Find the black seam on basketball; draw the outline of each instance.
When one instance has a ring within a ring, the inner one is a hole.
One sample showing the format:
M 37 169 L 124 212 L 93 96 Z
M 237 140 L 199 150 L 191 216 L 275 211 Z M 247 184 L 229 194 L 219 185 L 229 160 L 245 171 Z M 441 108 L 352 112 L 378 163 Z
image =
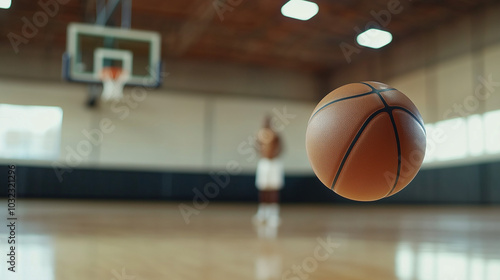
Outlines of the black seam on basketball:
M 375 93 L 396 90 L 395 88 L 391 88 L 379 90 L 376 89 L 372 86 L 366 83 L 361 82 L 361 84 L 362 84 L 366 85 L 372 89 L 370 92 L 363 93 L 358 95 L 341 98 L 330 102 L 324 105 L 314 112 L 310 119 L 311 120 L 317 113 L 325 108 L 330 105 L 336 103 L 340 101 L 342 101 L 355 98 L 364 96 Z
M 360 82 L 360 83 L 365 85 L 371 88 L 374 93 L 376 90 L 373 86 L 365 82 Z
M 339 167 L 333 182 L 330 189 L 334 190 L 335 185 L 343 168 L 346 161 L 352 150 L 354 146 L 357 142 L 365 128 L 367 127 L 371 120 L 379 114 L 383 112 L 387 112 L 389 113 L 387 108 L 383 108 L 376 111 L 366 119 L 362 126 L 358 131 L 347 150 L 345 154 Z
M 392 107 L 388 105 L 388 104 L 378 90 L 375 91 L 378 97 L 380 98 L 388 112 L 393 128 L 395 135 L 397 147 L 398 157 L 398 163 L 396 176 L 395 181 L 391 189 L 384 197 L 387 197 L 395 188 L 396 187 L 399 180 L 401 165 L 401 149 L 399 140 L 399 136 L 397 130 L 397 129 L 394 118 L 392 114 Z
M 371 85 L 365 82 L 360 82 L 360 83 L 365 85 L 371 88 L 373 92 L 385 92 L 387 91 L 398 90 L 394 88 L 381 89 L 377 89 Z
M 396 126 L 394 118 L 392 114 L 392 108 L 394 108 L 388 105 L 388 104 L 378 90 L 376 90 L 376 95 L 380 98 L 388 112 L 393 128 L 396 140 L 398 157 L 398 163 L 396 176 L 395 181 L 391 189 L 384 197 L 387 197 L 395 188 L 396 187 L 399 180 L 400 173 L 401 167 L 401 149 L 398 132 L 397 131 L 397 126 Z
M 378 95 L 381 99 L 386 107 L 390 107 L 394 109 L 400 109 L 405 111 L 413 117 L 419 124 L 423 129 L 425 133 L 426 132 L 424 124 L 409 110 L 403 107 L 399 106 L 388 106 L 381 94 L 378 93 L 392 90 L 397 90 L 394 88 L 378 90 L 369 84 L 364 82 L 360 82 L 363 84 L 371 88 L 373 92 L 378 94 Z
M 321 107 L 315 112 L 314 113 L 311 117 L 311 119 L 320 111 L 326 107 L 337 102 L 346 100 L 355 98 L 364 96 L 375 93 L 374 91 L 369 91 L 371 92 L 364 93 L 357 95 L 343 98 L 332 101 L 326 104 Z
M 419 120 L 417 116 L 416 116 L 409 110 L 403 107 L 399 106 L 394 106 L 391 108 L 396 109 L 398 109 L 403 111 L 409 114 L 412 118 L 416 120 L 417 122 L 421 127 L 424 131 L 426 134 L 426 130 L 424 124 Z
M 397 127 L 395 122 L 394 117 L 392 113 L 392 108 L 389 112 L 389 114 L 393 127 L 396 139 L 398 155 L 398 162 L 397 173 L 396 178 L 394 184 L 391 189 L 385 197 L 389 196 L 394 190 L 396 187 L 398 183 L 400 175 L 401 167 L 401 146 L 398 132 Z
M 390 108 L 390 107 L 383 97 L 382 96 L 378 91 L 375 92 L 377 95 L 381 100 L 386 108 Z
M 425 129 L 424 127 L 416 117 L 409 110 L 403 107 L 397 106 L 391 106 L 386 102 L 384 98 L 380 93 L 382 91 L 376 89 L 372 86 L 366 83 L 362 83 L 370 87 L 379 97 L 384 104 L 386 109 L 388 109 L 388 111 L 396 138 L 398 157 L 398 161 L 397 172 L 394 184 L 391 189 L 384 197 L 386 197 L 392 194 L 398 184 L 401 170 L 401 145 L 397 128 L 392 111 L 395 109 L 400 109 L 406 112 L 412 116 L 419 124 L 423 128 L 425 133 Z
M 376 89 L 372 86 L 367 83 L 362 82 L 362 84 L 369 86 L 371 89 L 372 87 L 372 91 L 377 94 L 377 95 L 380 99 L 386 108 L 391 108 L 385 100 L 380 93 L 381 92 L 387 91 L 390 90 L 396 90 L 394 89 L 385 89 L 380 90 Z

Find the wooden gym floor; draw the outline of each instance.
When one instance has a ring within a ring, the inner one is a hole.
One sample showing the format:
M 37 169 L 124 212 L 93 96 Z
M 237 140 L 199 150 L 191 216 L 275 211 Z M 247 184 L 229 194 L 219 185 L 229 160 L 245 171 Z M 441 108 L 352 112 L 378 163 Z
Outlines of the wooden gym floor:
M 122 280 L 195 279 L 218 280 L 269 279 L 312 280 L 333 279 L 408 280 L 412 279 L 433 280 L 500 280 L 500 207 L 416 206 L 374 206 L 370 204 L 355 206 L 303 205 L 286 205 L 282 207 L 282 224 L 276 239 L 259 239 L 250 219 L 257 208 L 252 204 L 211 204 L 190 217 L 190 223 L 186 224 L 179 211 L 179 203 L 151 202 L 128 202 L 45 200 L 19 200 L 17 205 L 16 244 L 16 273 L 7 270 L 6 257 L 8 231 L 5 225 L 0 226 L 0 279 L 59 280 Z M 2 200 L 0 208 L 3 213 L 7 212 L 7 204 Z M 2 224 L 7 224 L 7 216 L 3 215 Z

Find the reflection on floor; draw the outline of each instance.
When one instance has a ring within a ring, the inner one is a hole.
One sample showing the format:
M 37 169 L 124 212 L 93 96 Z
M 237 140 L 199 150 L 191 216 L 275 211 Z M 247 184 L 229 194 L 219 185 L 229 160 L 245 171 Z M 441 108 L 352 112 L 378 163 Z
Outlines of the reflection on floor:
M 433 207 L 401 206 L 379 207 L 370 206 L 286 205 L 282 207 L 281 226 L 259 232 L 250 221 L 256 209 L 256 205 L 220 204 L 211 203 L 205 209 L 182 216 L 177 203 L 144 202 L 32 201 L 20 200 L 18 204 L 18 220 L 16 230 L 16 272 L 7 271 L 9 258 L 8 227 L 0 226 L 0 279 L 71 280 L 95 279 L 100 280 L 211 279 L 304 280 L 341 279 L 426 280 L 498 280 L 500 273 L 500 207 Z M 1 201 L 0 209 L 7 209 L 7 205 Z
M 399 280 L 422 279 L 448 279 L 452 280 L 457 279 L 480 280 L 487 279 L 500 279 L 500 260 L 498 257 L 489 259 L 485 259 L 481 252 L 475 248 L 462 246 L 443 244 L 424 243 L 416 244 L 402 242 L 398 244 L 396 254 L 396 274 Z

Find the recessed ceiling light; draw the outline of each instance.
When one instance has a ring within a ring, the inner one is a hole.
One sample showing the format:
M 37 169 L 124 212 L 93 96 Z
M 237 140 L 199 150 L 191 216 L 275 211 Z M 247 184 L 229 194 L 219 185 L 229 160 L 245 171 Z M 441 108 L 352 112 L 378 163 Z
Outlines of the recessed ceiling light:
M 392 34 L 389 32 L 377 29 L 368 29 L 362 33 L 357 36 L 357 42 L 359 45 L 375 49 L 378 49 L 388 44 L 392 41 Z
M 318 5 L 316 3 L 304 0 L 291 0 L 281 7 L 281 12 L 284 16 L 300 20 L 308 20 L 314 16 L 318 13 L 319 9 Z
M 0 8 L 3 9 L 9 9 L 11 6 L 11 2 L 13 1 L 9 0 L 0 0 Z

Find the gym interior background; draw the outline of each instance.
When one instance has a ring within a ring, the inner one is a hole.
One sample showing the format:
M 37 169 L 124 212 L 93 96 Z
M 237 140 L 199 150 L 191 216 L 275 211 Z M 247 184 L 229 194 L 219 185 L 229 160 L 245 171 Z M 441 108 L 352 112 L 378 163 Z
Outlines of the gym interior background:
M 253 137 L 266 113 L 274 113 L 285 142 L 286 187 L 283 193 L 283 200 L 292 202 L 345 201 L 323 188 L 312 172 L 307 159 L 304 143 L 307 121 L 317 101 L 333 89 L 347 83 L 368 80 L 382 81 L 397 88 L 410 97 L 419 109 L 426 123 L 437 125 L 438 129 L 429 131 L 427 158 L 422 170 L 409 187 L 396 196 L 376 203 L 410 202 L 419 203 L 498 203 L 500 199 L 499 177 L 500 139 L 499 117 L 500 103 L 498 80 L 500 54 L 499 7 L 495 5 L 469 4 L 478 8 L 468 11 L 456 11 L 435 25 L 421 27 L 394 39 L 390 47 L 374 50 L 360 47 L 354 43 L 355 29 L 345 30 L 352 38 L 343 54 L 339 44 L 333 44 L 330 51 L 340 54 L 340 60 L 328 67 L 312 68 L 318 64 L 305 50 L 301 59 L 307 61 L 302 68 L 298 63 L 287 68 L 278 59 L 260 64 L 276 64 L 276 67 L 263 67 L 250 59 L 235 62 L 206 58 L 198 59 L 188 49 L 179 51 L 179 45 L 188 39 L 172 26 L 168 13 L 184 7 L 182 18 L 177 20 L 177 27 L 191 19 L 187 4 L 161 4 L 168 16 L 156 20 L 165 24 L 165 29 L 155 29 L 163 33 L 163 83 L 160 89 L 146 91 L 147 98 L 117 107 L 115 112 L 105 108 L 90 108 L 83 106 L 88 94 L 87 85 L 67 83 L 61 80 L 61 57 L 64 51 L 66 21 L 77 21 L 82 2 L 72 1 L 58 5 L 58 13 L 43 26 L 37 28 L 36 36 L 14 47 L 6 35 L 10 33 L 22 34 L 24 23 L 21 17 L 31 20 L 37 11 L 43 11 L 38 4 L 20 1 L 12 10 L 2 11 L 2 34 L 0 76 L 2 88 L 2 104 L 55 106 L 61 108 L 63 113 L 60 138 L 52 136 L 54 143 L 45 143 L 58 156 L 49 160 L 37 160 L 35 143 L 22 140 L 35 136 L 3 130 L 3 148 L 11 152 L 1 159 L 6 164 L 15 160 L 19 166 L 19 195 L 27 197 L 154 199 L 177 200 L 190 199 L 192 190 L 212 181 L 209 173 L 225 170 L 227 163 L 235 161 L 237 169 L 215 200 L 256 201 L 256 192 L 253 181 L 258 156 L 252 149 Z M 189 25 L 200 41 L 191 43 L 191 48 L 203 47 L 205 36 L 216 36 L 215 30 L 240 19 L 237 10 L 249 14 L 253 4 L 241 4 L 234 13 L 228 12 L 224 21 L 220 21 L 216 12 L 212 15 L 214 23 L 204 31 L 193 24 Z M 79 143 L 87 139 L 83 132 L 99 129 L 99 119 L 109 118 L 114 128 L 113 133 L 105 133 L 102 143 L 81 155 L 76 155 Z M 424 3 L 414 5 L 401 0 L 399 13 L 388 19 L 387 28 L 404 26 L 405 16 L 425 7 Z M 134 28 L 152 25 L 141 17 L 149 10 L 135 3 Z M 224 47 L 251 57 L 252 50 L 236 43 Z M 379 13 L 383 23 L 384 0 L 372 7 L 372 13 Z M 357 27 L 377 19 L 367 11 Z M 280 32 L 279 24 L 300 25 L 308 22 L 284 22 L 280 18 L 275 27 Z M 489 119 L 483 126 L 476 127 L 474 117 Z M 363 1 L 359 1 L 348 9 L 362 8 Z M 466 136 L 479 134 L 480 139 Z M 463 119 L 465 124 L 459 124 L 457 118 Z

